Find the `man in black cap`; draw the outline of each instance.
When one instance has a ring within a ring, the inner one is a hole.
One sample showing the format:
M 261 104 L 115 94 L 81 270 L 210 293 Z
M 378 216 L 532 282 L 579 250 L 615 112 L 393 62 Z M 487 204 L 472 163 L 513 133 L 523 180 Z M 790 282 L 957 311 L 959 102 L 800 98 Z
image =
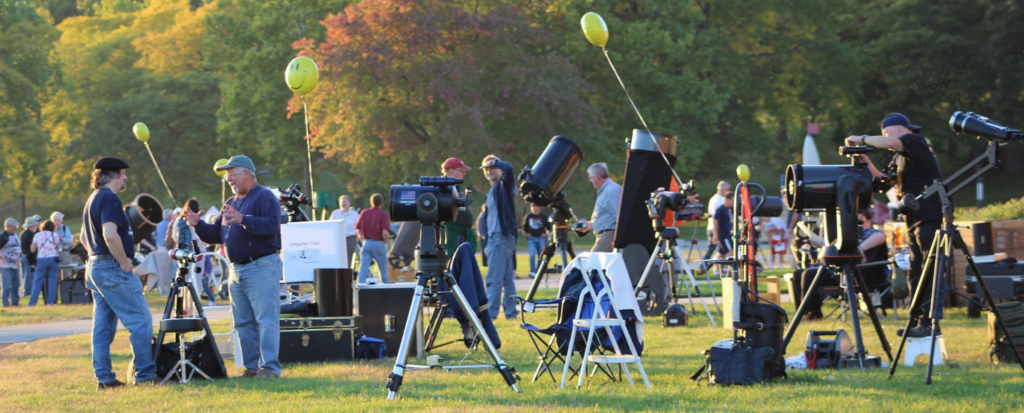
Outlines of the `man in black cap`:
M 90 257 L 86 274 L 86 285 L 93 292 L 94 310 L 92 345 L 94 369 L 99 390 L 123 386 L 123 382 L 118 381 L 111 365 L 110 347 L 119 321 L 129 330 L 135 371 L 134 384 L 151 384 L 157 381 L 155 365 L 152 354 L 152 317 L 142 291 L 141 281 L 133 274 L 134 241 L 129 219 L 117 194 L 125 190 L 127 178 L 125 170 L 130 166 L 121 159 L 106 157 L 95 163 L 92 175 L 92 184 L 94 191 L 86 202 L 83 213 L 82 241 Z
M 941 171 L 935 156 L 931 153 L 930 146 L 924 137 L 918 134 L 920 127 L 911 124 L 907 117 L 898 113 L 893 113 L 886 116 L 881 123 L 882 136 L 871 136 L 867 135 L 846 137 L 846 146 L 865 145 L 890 150 L 896 153 L 890 163 L 896 167 L 897 175 L 894 183 L 899 197 L 909 194 L 913 196 L 919 195 L 936 180 L 942 180 Z M 910 247 L 910 273 L 909 278 L 912 288 L 917 288 L 922 276 L 922 268 L 925 251 L 930 249 L 936 232 L 941 226 L 942 206 L 937 196 L 931 196 L 921 200 L 919 210 L 906 213 L 904 218 L 909 230 L 908 235 Z M 931 320 L 926 313 L 919 319 L 918 326 L 910 329 L 907 333 L 910 337 L 923 337 L 931 335 Z M 860 159 L 868 164 L 873 176 L 877 178 L 883 176 L 863 153 Z M 931 285 L 926 285 L 924 291 L 931 292 Z M 904 332 L 901 329 L 897 334 L 901 336 Z M 918 306 L 923 307 L 922 301 Z

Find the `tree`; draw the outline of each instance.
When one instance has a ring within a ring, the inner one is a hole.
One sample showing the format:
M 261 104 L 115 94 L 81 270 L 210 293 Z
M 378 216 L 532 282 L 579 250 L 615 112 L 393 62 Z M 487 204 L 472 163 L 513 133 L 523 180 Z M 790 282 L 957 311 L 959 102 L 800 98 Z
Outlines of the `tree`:
M 62 166 L 62 173 L 54 173 L 49 177 L 59 200 L 79 200 L 88 190 L 88 176 L 92 163 L 101 156 L 120 156 L 133 165 L 129 185 L 137 192 L 150 192 L 168 206 L 173 205 L 163 195 L 162 185 L 143 145 L 133 138 L 131 127 L 136 122 L 145 122 L 153 132 L 149 145 L 177 197 L 214 188 L 216 180 L 196 178 L 196 170 L 206 172 L 221 155 L 215 148 L 215 115 L 220 99 L 218 80 L 213 74 L 201 70 L 202 55 L 175 46 L 202 42 L 203 32 L 196 29 L 196 16 L 205 12 L 201 9 L 192 10 L 186 2 L 170 0 L 153 0 L 147 8 L 139 11 L 67 18 L 60 26 L 63 34 L 56 49 L 57 57 L 69 71 L 44 108 L 47 127 L 52 136 L 54 164 Z
M 583 98 L 591 89 L 568 60 L 551 50 L 555 40 L 545 28 L 535 25 L 522 9 L 510 5 L 432 0 L 366 0 L 322 21 L 328 37 L 320 44 L 308 38 L 295 44 L 298 49 L 319 63 L 321 76 L 319 88 L 307 97 L 314 114 L 318 114 L 314 142 L 329 159 L 339 159 L 353 179 L 348 182 L 348 189 L 363 193 L 379 191 L 391 184 L 410 181 L 421 175 L 437 174 L 439 165 L 447 157 L 458 156 L 470 164 L 492 152 L 520 167 L 534 161 L 553 134 L 573 136 L 586 147 L 596 128 L 597 112 Z M 481 175 L 471 173 L 469 184 L 485 184 Z M 294 98 L 291 109 L 296 112 L 302 105 Z
M 0 2 L 0 153 L 3 153 L 4 162 L 0 168 L 0 177 L 12 184 L 20 200 L 21 216 L 27 216 L 27 201 L 30 191 L 38 193 L 43 182 L 40 178 L 46 174 L 47 136 L 41 126 L 41 96 L 53 74 L 57 69 L 49 60 L 49 55 L 59 34 L 49 22 L 25 2 Z
M 303 119 L 288 116 L 287 101 L 293 96 L 284 83 L 283 72 L 288 62 L 296 56 L 291 43 L 300 38 L 323 39 L 324 27 L 316 23 L 332 11 L 340 10 L 349 0 L 320 0 L 299 2 L 279 0 L 223 0 L 216 3 L 216 10 L 205 19 L 206 33 L 203 43 L 207 65 L 221 76 L 222 103 L 217 112 L 217 141 L 230 154 L 246 153 L 253 157 L 259 165 L 272 165 L 276 177 L 301 177 L 306 163 Z M 330 169 L 330 164 L 318 163 L 313 169 Z

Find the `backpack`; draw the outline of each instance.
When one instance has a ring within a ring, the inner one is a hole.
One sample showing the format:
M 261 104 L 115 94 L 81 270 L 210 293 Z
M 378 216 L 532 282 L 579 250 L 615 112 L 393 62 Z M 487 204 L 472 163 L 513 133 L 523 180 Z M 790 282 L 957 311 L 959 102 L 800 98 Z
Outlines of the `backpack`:
M 751 347 L 743 343 L 736 343 L 731 340 L 723 340 L 704 353 L 706 357 L 705 365 L 692 375 L 691 379 L 699 382 L 702 377 L 707 377 L 709 385 L 747 385 L 768 383 L 775 375 L 775 367 L 773 361 L 775 351 L 769 347 Z

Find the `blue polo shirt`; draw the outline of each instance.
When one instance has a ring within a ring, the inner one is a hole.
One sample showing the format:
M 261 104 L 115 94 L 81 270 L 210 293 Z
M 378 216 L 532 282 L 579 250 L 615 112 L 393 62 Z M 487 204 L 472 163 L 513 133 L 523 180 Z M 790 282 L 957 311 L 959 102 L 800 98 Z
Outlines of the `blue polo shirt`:
M 103 235 L 103 224 L 110 222 L 117 226 L 117 232 L 123 246 L 125 255 L 129 258 L 133 257 L 135 253 L 135 244 L 129 219 L 125 212 L 120 198 L 111 190 L 104 186 L 94 191 L 87 200 L 83 213 L 83 242 L 90 256 L 102 254 L 111 254 Z
M 232 197 L 226 203 L 243 215 L 242 224 L 236 224 L 223 222 L 223 214 L 217 216 L 214 224 L 207 224 L 201 220 L 194 228 L 199 238 L 208 244 L 225 244 L 228 260 L 234 263 L 279 252 L 281 248 L 280 221 L 280 201 L 270 190 L 257 183 L 244 198 Z

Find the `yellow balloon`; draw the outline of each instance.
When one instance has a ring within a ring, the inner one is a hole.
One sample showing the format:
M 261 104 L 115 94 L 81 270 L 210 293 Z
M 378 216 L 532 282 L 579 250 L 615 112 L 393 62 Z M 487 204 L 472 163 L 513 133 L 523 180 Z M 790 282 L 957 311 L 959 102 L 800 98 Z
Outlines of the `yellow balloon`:
M 740 164 L 736 169 L 737 175 L 740 181 L 745 182 L 749 181 L 750 175 L 750 168 L 745 164 Z
M 609 36 L 607 25 L 601 16 L 593 12 L 588 12 L 581 18 L 581 23 L 584 34 L 590 43 L 600 47 L 604 48 L 608 40 Z
M 143 143 L 147 143 L 150 137 L 150 133 L 148 128 L 143 122 L 137 122 L 133 127 L 133 132 L 137 139 Z
M 290 62 L 285 72 L 285 80 L 290 90 L 297 94 L 304 95 L 312 91 L 317 86 L 319 75 L 318 68 L 315 62 L 308 57 L 302 56 L 294 59 Z
M 218 171 L 217 169 L 224 165 L 228 163 L 230 161 L 227 159 L 223 158 L 216 161 L 213 167 L 214 172 L 219 176 L 223 176 L 226 172 L 227 171 Z

